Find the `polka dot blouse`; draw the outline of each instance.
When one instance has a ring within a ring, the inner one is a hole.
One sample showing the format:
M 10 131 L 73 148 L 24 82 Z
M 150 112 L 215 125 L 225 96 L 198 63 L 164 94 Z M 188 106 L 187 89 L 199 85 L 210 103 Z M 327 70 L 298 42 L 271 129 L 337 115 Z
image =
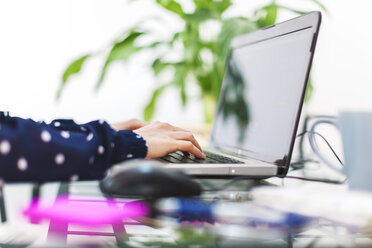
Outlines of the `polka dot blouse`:
M 116 131 L 106 122 L 101 120 L 79 125 L 72 120 L 55 120 L 48 124 L 44 122 L 36 122 L 30 119 L 25 119 L 9 116 L 8 113 L 0 112 L 0 179 L 7 181 L 36 181 L 85 180 L 99 179 L 103 177 L 104 173 L 111 165 L 127 159 L 140 158 L 144 158 L 147 153 L 147 145 L 145 140 L 140 136 L 129 130 Z

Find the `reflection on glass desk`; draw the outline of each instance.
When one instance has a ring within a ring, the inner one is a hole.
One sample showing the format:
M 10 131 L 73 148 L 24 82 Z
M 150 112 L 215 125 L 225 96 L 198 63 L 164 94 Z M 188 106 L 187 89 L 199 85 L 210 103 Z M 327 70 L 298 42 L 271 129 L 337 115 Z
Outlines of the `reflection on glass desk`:
M 8 221 L 0 226 L 0 237 L 1 247 L 84 247 L 88 246 L 101 247 L 310 247 L 372 247 L 372 240 L 368 235 L 359 233 L 333 221 L 321 220 L 315 221 L 305 228 L 292 232 L 272 230 L 264 226 L 258 226 L 254 228 L 242 225 L 215 223 L 197 221 L 189 222 L 178 222 L 171 218 L 155 218 L 127 219 L 120 224 L 99 226 L 94 228 L 70 224 L 60 225 L 53 220 L 42 222 L 38 225 L 30 224 L 28 220 L 19 216 L 21 210 L 29 200 L 29 196 L 20 201 L 15 195 L 26 195 L 30 190 L 30 185 L 7 185 L 5 189 L 5 197 L 11 199 L 7 203 Z M 46 184 L 41 189 L 41 204 L 52 205 L 57 194 L 68 194 L 71 201 L 89 201 L 97 203 L 101 202 L 105 204 L 106 199 L 98 189 L 98 182 L 75 182 L 68 184 Z M 258 186 L 272 184 L 283 184 L 283 180 L 278 178 L 261 182 L 251 181 L 239 181 L 218 192 L 206 191 L 201 199 L 210 200 L 241 202 L 249 202 L 251 198 L 250 191 Z M 212 188 L 229 182 L 222 179 L 204 179 L 200 181 L 205 188 Z M 127 199 L 114 199 L 115 203 L 120 207 Z M 274 198 L 271 203 L 278 204 Z M 290 183 L 291 179 L 284 179 Z

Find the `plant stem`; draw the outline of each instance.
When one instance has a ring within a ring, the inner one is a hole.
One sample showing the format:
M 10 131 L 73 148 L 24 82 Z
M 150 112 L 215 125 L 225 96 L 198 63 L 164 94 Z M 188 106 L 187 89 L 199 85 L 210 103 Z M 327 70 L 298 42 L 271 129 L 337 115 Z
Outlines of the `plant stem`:
M 202 96 L 203 104 L 204 115 L 205 121 L 207 124 L 211 124 L 213 120 L 215 113 L 217 105 L 215 98 L 214 99 L 213 95 L 206 93 L 205 92 Z

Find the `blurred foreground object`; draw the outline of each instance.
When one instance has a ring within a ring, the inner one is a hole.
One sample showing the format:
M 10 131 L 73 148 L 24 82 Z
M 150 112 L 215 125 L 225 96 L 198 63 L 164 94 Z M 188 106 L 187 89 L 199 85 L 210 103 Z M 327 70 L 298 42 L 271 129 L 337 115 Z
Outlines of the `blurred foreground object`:
M 370 220 L 372 220 L 372 193 L 368 193 L 364 191 L 348 191 L 345 185 L 323 185 L 319 186 L 313 185 L 306 185 L 301 187 L 259 187 L 252 190 L 251 195 L 255 204 L 271 208 L 282 211 L 287 211 L 306 216 L 321 218 L 331 221 L 338 224 L 344 225 L 357 232 L 361 231 L 366 227 L 370 231 Z M 277 200 L 273 205 L 273 199 Z
M 69 200 L 67 196 L 59 196 L 53 206 L 46 207 L 38 206 L 36 198 L 25 211 L 24 209 L 23 215 L 28 217 L 34 222 L 38 222 L 44 220 L 50 220 L 52 219 L 60 223 L 70 223 L 88 226 L 96 226 L 110 224 L 121 223 L 124 219 L 142 217 L 148 214 L 149 210 L 145 204 L 140 202 L 130 202 L 124 203 L 124 207 L 118 206 L 119 204 L 123 205 L 123 202 L 117 202 L 113 200 L 107 200 L 92 202 L 94 201 L 76 200 Z
M 179 170 L 166 168 L 162 168 L 162 163 L 152 160 L 143 160 L 138 159 L 134 160 L 130 160 L 112 167 L 108 172 L 106 177 L 100 181 L 100 188 L 102 192 L 110 196 L 122 198 L 156 199 L 163 197 L 191 197 L 200 195 L 202 191 L 200 184 L 195 181 L 189 176 Z

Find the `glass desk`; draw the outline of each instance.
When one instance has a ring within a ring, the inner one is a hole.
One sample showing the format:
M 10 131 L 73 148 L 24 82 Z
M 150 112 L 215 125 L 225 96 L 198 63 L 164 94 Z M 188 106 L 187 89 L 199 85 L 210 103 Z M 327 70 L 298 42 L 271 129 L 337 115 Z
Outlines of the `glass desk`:
M 8 221 L 0 226 L 0 247 L 310 247 L 372 247 L 372 239 L 366 235 L 350 231 L 346 227 L 324 220 L 318 221 L 295 233 L 278 232 L 270 232 L 264 227 L 252 228 L 234 225 L 202 223 L 191 223 L 181 224 L 165 219 L 152 219 L 148 218 L 139 220 L 129 219 L 120 224 L 102 226 L 95 228 L 89 228 L 70 224 L 60 225 L 54 221 L 43 222 L 39 225 L 29 224 L 28 220 L 20 215 L 21 209 L 29 204 L 31 185 L 14 185 L 5 186 L 5 198 L 11 198 L 6 203 L 8 214 Z M 56 184 L 47 184 L 41 187 L 41 204 L 53 204 L 56 195 L 68 194 L 71 201 L 82 201 L 98 203 L 106 199 L 98 189 L 98 182 L 80 182 Z M 204 193 L 202 198 L 208 200 L 249 201 L 249 190 L 253 187 L 264 184 L 274 184 L 279 185 L 284 183 L 297 185 L 310 182 L 301 182 L 288 179 L 272 179 L 259 182 L 246 180 L 237 182 L 221 191 Z M 205 189 L 228 182 L 221 179 L 204 179 L 200 181 Z M 117 198 L 116 203 L 120 206 L 126 200 Z

